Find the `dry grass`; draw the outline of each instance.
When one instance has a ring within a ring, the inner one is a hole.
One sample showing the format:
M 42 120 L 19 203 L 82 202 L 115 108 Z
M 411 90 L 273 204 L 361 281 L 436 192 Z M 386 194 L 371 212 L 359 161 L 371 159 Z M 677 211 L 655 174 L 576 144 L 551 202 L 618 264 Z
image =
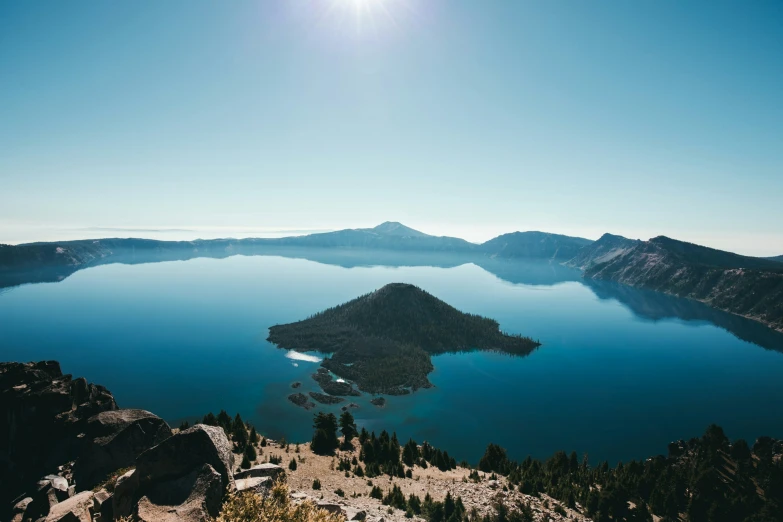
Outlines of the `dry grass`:
M 312 502 L 305 502 L 298 504 L 293 504 L 290 499 L 288 486 L 281 482 L 277 482 L 273 487 L 269 495 L 265 497 L 255 494 L 231 494 L 223 506 L 218 522 L 343 522 L 343 517 L 318 508 Z

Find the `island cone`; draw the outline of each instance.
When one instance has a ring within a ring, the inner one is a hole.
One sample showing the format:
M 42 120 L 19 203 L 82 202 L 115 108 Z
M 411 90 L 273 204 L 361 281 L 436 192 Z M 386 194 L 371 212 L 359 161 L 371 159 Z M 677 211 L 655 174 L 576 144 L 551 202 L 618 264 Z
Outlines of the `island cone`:
M 464 313 L 417 287 L 409 284 L 393 283 L 344 304 L 328 309 L 302 321 L 271 327 L 268 340 L 283 348 L 304 351 L 316 351 L 333 354 L 321 364 L 338 376 L 354 381 L 361 390 L 376 393 L 400 394 L 431 385 L 426 377 L 433 368 L 429 355 L 447 352 L 478 350 L 492 350 L 518 355 L 527 355 L 540 344 L 527 337 L 506 334 L 500 331 L 497 321 L 477 315 Z

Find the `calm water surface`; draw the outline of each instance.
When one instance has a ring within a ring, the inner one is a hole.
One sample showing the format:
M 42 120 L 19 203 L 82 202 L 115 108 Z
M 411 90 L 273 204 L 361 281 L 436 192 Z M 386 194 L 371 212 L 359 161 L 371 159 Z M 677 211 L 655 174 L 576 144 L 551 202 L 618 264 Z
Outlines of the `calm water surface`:
M 149 409 L 173 424 L 224 408 L 232 414 L 238 411 L 267 435 L 297 441 L 310 439 L 312 414 L 287 402 L 291 382 L 302 381 L 304 392 L 318 389 L 309 377 L 318 363 L 294 359 L 265 341 L 270 325 L 298 320 L 391 282 L 414 283 L 459 309 L 495 318 L 504 330 L 540 339 L 543 347 L 524 359 L 489 353 L 450 354 L 434 357 L 433 388 L 404 397 L 390 397 L 386 409 L 374 408 L 364 396 L 354 413 L 359 424 L 375 430 L 396 430 L 401 439 L 428 440 L 460 459 L 476 461 L 489 441 L 506 446 L 513 457 L 546 457 L 560 449 L 589 454 L 591 462 L 625 460 L 663 453 L 669 440 L 700 435 L 710 422 L 722 425 L 730 437 L 754 438 L 764 434 L 783 438 L 783 337 L 752 322 L 711 310 L 699 304 L 623 287 L 582 283 L 577 272 L 544 263 L 485 263 L 440 267 L 342 266 L 275 256 L 238 257 L 132 265 L 113 264 L 80 271 L 60 282 L 20 286 L 0 292 L 0 361 L 58 359 L 64 371 L 109 387 L 120 406 Z M 339 406 L 319 408 L 339 413 Z

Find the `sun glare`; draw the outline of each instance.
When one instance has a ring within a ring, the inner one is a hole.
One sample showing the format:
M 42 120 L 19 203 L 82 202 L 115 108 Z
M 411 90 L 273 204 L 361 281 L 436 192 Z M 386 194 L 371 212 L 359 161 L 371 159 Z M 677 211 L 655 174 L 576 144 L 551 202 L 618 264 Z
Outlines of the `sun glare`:
M 408 0 L 330 0 L 328 11 L 340 18 L 345 17 L 350 18 L 357 34 L 378 33 L 385 26 L 396 27 L 398 23 L 398 17 L 406 16 L 409 6 L 405 5 Z

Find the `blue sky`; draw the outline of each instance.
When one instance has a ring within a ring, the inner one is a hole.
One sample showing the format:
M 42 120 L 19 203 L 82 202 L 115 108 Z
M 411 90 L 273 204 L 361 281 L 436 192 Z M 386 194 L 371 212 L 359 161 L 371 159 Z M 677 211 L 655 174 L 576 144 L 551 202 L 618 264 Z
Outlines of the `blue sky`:
M 373 225 L 395 219 L 428 232 L 484 240 L 502 232 L 535 229 L 596 238 L 606 231 L 644 239 L 661 234 L 754 255 L 783 254 L 783 2 L 732 2 L 626 1 L 576 2 L 556 1 L 334 0 L 67 2 L 0 2 L 0 242 L 114 235 L 175 237 L 267 234 Z

